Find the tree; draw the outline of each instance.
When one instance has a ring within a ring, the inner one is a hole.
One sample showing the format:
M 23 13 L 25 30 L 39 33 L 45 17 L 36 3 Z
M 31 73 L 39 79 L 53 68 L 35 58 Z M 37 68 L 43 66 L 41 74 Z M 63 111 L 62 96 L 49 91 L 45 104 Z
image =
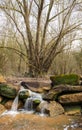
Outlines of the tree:
M 74 34 L 76 37 L 78 26 L 79 28 L 82 23 L 81 19 L 77 19 L 77 21 L 73 21 L 72 23 L 72 14 L 73 16 L 77 15 L 73 12 L 77 12 L 77 10 L 79 6 L 79 4 L 81 5 L 77 0 L 73 0 L 65 2 L 65 0 L 58 1 L 52 0 L 47 0 L 49 1 L 43 0 L 18 0 L 7 0 L 9 1 L 4 0 L 2 1 L 0 1 L 0 6 L 1 10 L 5 13 L 6 17 L 8 18 L 10 22 L 13 26 L 13 29 L 17 31 L 17 36 L 20 35 L 22 39 L 25 51 L 23 53 L 22 49 L 17 51 L 21 54 L 22 54 L 26 55 L 28 63 L 29 69 L 29 73 L 30 73 L 35 76 L 40 76 L 44 74 L 42 73 L 47 73 L 53 62 L 55 57 L 65 49 L 66 49 L 66 46 L 69 47 L 68 42 L 71 34 Z M 58 17 L 62 18 L 60 17 L 63 16 L 63 17 L 59 26 L 58 22 Z M 71 44 L 75 39 L 75 38 L 71 40 Z M 63 8 L 61 9 L 60 10 L 61 4 Z M 21 46 L 21 44 L 19 41 L 19 45 Z M 59 10 L 56 9 L 59 7 Z M 64 3 L 64 7 L 63 5 Z

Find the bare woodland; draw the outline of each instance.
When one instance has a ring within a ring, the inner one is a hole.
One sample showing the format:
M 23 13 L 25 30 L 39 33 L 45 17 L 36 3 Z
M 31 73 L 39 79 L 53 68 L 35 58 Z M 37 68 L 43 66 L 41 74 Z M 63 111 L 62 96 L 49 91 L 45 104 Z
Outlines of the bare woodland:
M 29 76 L 43 76 L 46 74 L 60 74 L 75 73 L 82 74 L 82 20 L 82 1 L 80 0 L 0 0 L 0 27 L 1 25 L 0 34 L 0 73 L 7 75 L 24 75 L 25 71 Z

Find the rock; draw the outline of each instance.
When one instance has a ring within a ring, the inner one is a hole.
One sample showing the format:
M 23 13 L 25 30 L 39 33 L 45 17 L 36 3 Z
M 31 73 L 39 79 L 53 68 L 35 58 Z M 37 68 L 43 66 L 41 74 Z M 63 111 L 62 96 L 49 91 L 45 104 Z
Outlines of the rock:
M 10 110 L 12 106 L 13 102 L 13 100 L 8 100 L 10 101 L 7 101 L 4 105 L 6 109 Z M 19 101 L 18 104 L 18 108 L 22 108 L 23 106 L 23 105 L 22 101 Z
M 0 79 L 0 83 L 6 83 L 6 80 L 5 79 L 1 74 Z
M 36 99 L 32 101 L 34 102 L 32 103 L 36 104 L 40 104 L 41 101 L 38 99 Z
M 15 98 L 17 93 L 15 88 L 13 88 L 4 83 L 0 83 L 0 95 L 1 95 L 8 98 Z
M 3 99 L 4 98 L 0 96 L 0 103 Z
M 62 105 L 54 101 L 52 101 L 49 103 L 45 101 L 43 102 L 41 102 L 38 107 L 38 111 L 42 112 L 41 111 L 41 110 L 45 111 L 45 113 L 50 115 L 50 117 L 54 117 L 60 115 L 64 113 L 64 108 L 61 106 Z
M 44 100 L 53 100 L 54 98 L 54 101 L 57 97 L 57 96 L 59 93 L 55 91 L 49 91 L 48 93 L 44 93 L 42 97 Z
M 61 75 L 51 76 L 50 78 L 52 82 L 53 85 L 68 84 L 71 85 L 78 85 L 79 83 L 80 76 L 79 76 L 76 74 L 70 74 L 68 75 Z
M 51 84 L 49 83 L 41 82 L 35 81 L 29 82 L 31 81 L 27 82 L 21 82 L 21 84 L 24 88 L 28 89 L 27 88 L 31 90 L 32 91 L 40 93 L 44 92 L 46 89 L 47 91 L 51 89 Z
M 56 100 L 57 99 L 59 95 L 67 93 L 71 93 L 82 92 L 82 86 L 78 86 L 64 85 L 58 85 L 54 86 L 49 92 L 43 94 L 43 99 L 46 100 Z
M 4 106 L 0 104 L 0 116 L 5 110 L 6 112 L 6 108 Z
M 42 102 L 38 99 L 34 99 L 36 100 L 33 100 L 33 109 L 35 109 L 36 110 L 38 105 Z
M 60 115 L 64 113 L 64 108 L 61 106 L 62 105 L 54 101 L 51 101 L 48 105 L 47 110 L 49 110 L 50 116 L 50 117 L 54 117 Z
M 48 109 L 47 111 L 48 103 L 47 101 L 42 101 L 36 109 L 36 111 L 41 113 L 44 114 L 42 113 L 46 114 L 50 114 L 49 113 Z
M 24 91 L 21 91 L 19 94 L 19 99 L 27 99 L 30 95 L 28 90 Z
M 82 102 L 82 92 L 79 93 L 70 94 L 66 94 L 59 97 L 59 102 L 63 104 L 68 104 L 69 103 L 76 104 L 77 103 L 78 104 Z
M 80 105 L 76 106 L 78 105 L 71 105 L 73 106 L 69 105 L 71 106 L 66 105 L 64 108 L 65 110 L 65 115 L 75 115 L 73 116 L 77 115 L 81 115 L 81 106 Z

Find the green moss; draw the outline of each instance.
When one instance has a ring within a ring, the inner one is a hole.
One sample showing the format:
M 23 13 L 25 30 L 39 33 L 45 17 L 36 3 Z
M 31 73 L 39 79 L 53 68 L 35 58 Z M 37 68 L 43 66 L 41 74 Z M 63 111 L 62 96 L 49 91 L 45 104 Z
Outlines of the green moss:
M 67 75 L 63 75 L 51 76 L 50 78 L 54 86 L 55 85 L 65 84 L 74 85 L 78 85 L 79 83 L 79 76 L 75 74 L 71 74 Z
M 34 102 L 32 103 L 39 104 L 40 104 L 41 101 L 37 99 L 36 99 L 32 101 Z
M 29 95 L 29 92 L 27 91 L 21 91 L 19 95 L 19 98 L 22 99 L 27 99 Z
M 15 98 L 17 93 L 16 91 L 17 90 L 11 87 L 6 84 L 2 83 L 0 83 L 0 95 L 1 95 L 8 98 Z

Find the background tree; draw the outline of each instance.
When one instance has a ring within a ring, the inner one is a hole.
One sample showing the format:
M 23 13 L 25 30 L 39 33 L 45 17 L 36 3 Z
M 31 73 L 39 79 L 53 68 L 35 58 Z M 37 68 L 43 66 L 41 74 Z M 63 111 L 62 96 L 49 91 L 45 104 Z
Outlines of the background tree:
M 29 69 L 29 73 L 35 76 L 42 76 L 43 74 L 48 72 L 54 60 L 54 58 L 64 50 L 68 48 L 69 48 L 70 44 L 72 44 L 75 39 L 76 41 L 76 35 L 78 38 L 78 35 L 77 30 L 81 30 L 81 26 L 82 22 L 81 12 L 80 11 L 80 16 L 78 16 L 79 5 L 81 5 L 82 3 L 77 1 L 77 0 L 66 1 L 64 0 L 59 1 L 51 0 L 46 1 L 46 0 L 20 0 L 7 0 L 9 1 L 4 0 L 2 1 L 0 1 L 0 7 L 1 9 L 4 13 L 6 17 L 9 22 L 8 26 L 12 27 L 14 32 L 17 39 L 18 45 L 20 47 L 14 49 L 16 53 L 20 54 L 20 59 L 21 57 L 25 58 L 25 61 L 27 59 Z M 69 40 L 71 35 L 72 35 L 70 43 Z M 77 17 L 75 20 L 74 17 Z M 20 40 L 17 38 L 20 37 Z M 5 47 L 8 48 L 8 46 Z M 23 47 L 22 45 L 23 43 Z

